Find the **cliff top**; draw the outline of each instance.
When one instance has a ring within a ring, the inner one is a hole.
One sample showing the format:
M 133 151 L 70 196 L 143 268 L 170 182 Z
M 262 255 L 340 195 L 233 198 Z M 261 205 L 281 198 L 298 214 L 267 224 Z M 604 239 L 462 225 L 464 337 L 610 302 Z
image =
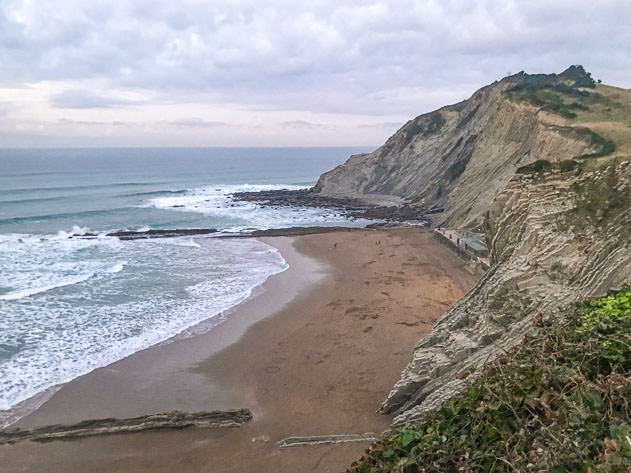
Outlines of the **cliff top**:
M 586 127 L 612 142 L 614 146 L 609 154 L 615 153 L 616 155 L 631 154 L 631 90 L 606 85 L 594 80 L 589 72 L 579 65 L 574 65 L 559 74 L 528 74 L 523 72 L 504 78 L 514 84 L 505 92 L 513 100 L 526 102 L 558 117 L 549 117 L 552 121 L 572 127 Z
M 419 116 L 409 121 L 373 153 L 353 156 L 345 163 L 322 175 L 313 190 L 321 196 L 351 196 L 365 200 L 395 196 L 412 205 L 432 212 L 435 224 L 472 229 L 482 229 L 484 216 L 493 200 L 516 174 L 523 171 L 544 171 L 559 164 L 592 168 L 617 157 L 631 158 L 631 91 L 598 83 L 582 66 L 575 65 L 558 74 L 529 74 L 522 72 L 504 78 L 477 91 L 467 100 Z

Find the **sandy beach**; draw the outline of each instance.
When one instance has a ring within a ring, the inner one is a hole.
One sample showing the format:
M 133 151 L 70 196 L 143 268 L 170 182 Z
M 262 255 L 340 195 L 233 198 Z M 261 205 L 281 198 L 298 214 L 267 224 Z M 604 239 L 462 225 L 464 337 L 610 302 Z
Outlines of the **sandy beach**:
M 77 422 L 88 418 L 127 417 L 171 410 L 195 411 L 221 409 L 250 408 L 255 420 L 238 429 L 149 432 L 44 443 L 25 442 L 0 447 L 0 472 L 340 472 L 363 453 L 367 443 L 278 449 L 277 442 L 286 437 L 377 432 L 387 429 L 391 418 L 375 413 L 411 356 L 413 346 L 431 329 L 433 322 L 474 284 L 480 274 L 473 274 L 457 256 L 432 239 L 431 233 L 421 227 L 380 231 L 337 232 L 293 237 L 269 237 L 261 240 L 280 249 L 290 268 L 270 278 L 256 295 L 225 316 L 225 321 L 209 332 L 155 346 L 68 383 L 36 411 L 19 422 L 20 427 Z

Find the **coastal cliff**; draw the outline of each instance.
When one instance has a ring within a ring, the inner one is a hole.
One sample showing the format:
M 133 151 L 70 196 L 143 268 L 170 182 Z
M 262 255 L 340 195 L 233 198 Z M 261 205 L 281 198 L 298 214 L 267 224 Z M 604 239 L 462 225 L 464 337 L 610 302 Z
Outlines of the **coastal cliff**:
M 447 226 L 474 229 L 482 228 L 485 214 L 496 196 L 503 190 L 519 168 L 540 160 L 557 163 L 580 156 L 602 152 L 602 140 L 594 139 L 592 131 L 570 119 L 583 105 L 574 105 L 595 84 L 581 66 L 572 66 L 561 74 L 537 75 L 519 74 L 507 77 L 477 91 L 467 100 L 417 117 L 406 124 L 373 153 L 351 156 L 347 162 L 322 175 L 313 189 L 319 196 L 347 197 L 378 201 L 394 196 L 425 209 L 444 210 L 435 216 L 434 223 Z M 564 94 L 569 96 L 568 104 L 561 108 L 562 115 L 555 112 Z M 554 90 L 546 96 L 547 89 Z
M 468 294 L 440 318 L 429 335 L 417 345 L 412 360 L 382 406 L 382 411 L 396 414 L 394 425 L 406 424 L 417 420 L 465 387 L 467 373 L 478 370 L 485 364 L 520 343 L 539 317 L 552 318 L 568 311 L 575 303 L 606 294 L 609 290 L 621 288 L 631 280 L 631 249 L 630 245 L 631 213 L 631 161 L 612 162 L 593 170 L 580 173 L 555 171 L 542 175 L 518 176 L 511 181 L 492 203 L 486 221 L 486 232 L 491 248 L 491 268 Z
M 478 90 L 469 100 L 420 116 L 406 124 L 381 147 L 371 154 L 352 156 L 347 162 L 322 175 L 313 190 L 320 195 L 373 199 L 388 195 L 397 196 L 409 205 L 431 210 L 434 225 L 483 231 L 490 249 L 491 268 L 462 300 L 440 318 L 430 334 L 417 344 L 412 359 L 380 409 L 383 413 L 395 414 L 394 426 L 410 425 L 464 389 L 467 384 L 483 366 L 522 342 L 538 319 L 553 319 L 577 302 L 600 296 L 631 282 L 631 249 L 629 243 L 631 216 L 631 91 L 597 84 L 581 66 L 572 66 L 561 74 L 535 75 L 520 73 Z

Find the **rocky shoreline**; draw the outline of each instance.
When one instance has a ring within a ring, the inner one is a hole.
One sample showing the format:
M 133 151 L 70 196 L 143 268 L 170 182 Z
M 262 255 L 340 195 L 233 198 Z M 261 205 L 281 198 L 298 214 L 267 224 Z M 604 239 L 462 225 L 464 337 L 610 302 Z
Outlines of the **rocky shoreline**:
M 174 229 L 172 230 L 167 229 L 163 230 L 131 231 L 120 231 L 109 233 L 105 236 L 112 237 L 116 237 L 122 240 L 131 240 L 155 238 L 168 238 L 184 236 L 192 236 L 205 235 L 218 232 L 216 229 Z M 94 236 L 86 234 L 81 236 Z
M 115 237 L 123 241 L 134 240 L 143 240 L 157 238 L 173 238 L 187 236 L 199 236 L 215 234 L 214 238 L 255 238 L 285 236 L 299 236 L 337 232 L 345 232 L 407 227 L 412 226 L 424 226 L 427 221 L 403 222 L 398 222 L 379 222 L 368 225 L 364 227 L 338 226 L 309 226 L 305 227 L 297 226 L 246 231 L 235 233 L 222 233 L 216 229 L 175 229 L 140 231 L 119 231 L 106 234 L 107 237 Z M 86 239 L 97 238 L 99 235 L 91 233 L 75 234 L 70 237 Z
M 136 432 L 162 430 L 179 430 L 192 427 L 203 428 L 222 428 L 239 427 L 243 424 L 252 420 L 254 414 L 248 409 L 235 409 L 237 410 L 189 413 L 177 411 L 148 415 L 126 419 L 118 419 L 114 418 L 89 420 L 69 425 L 52 425 L 29 429 L 14 429 L 0 431 L 0 446 L 26 440 L 41 442 L 64 439 L 65 440 L 88 437 Z
M 320 194 L 311 188 L 296 190 L 271 190 L 251 192 L 240 192 L 232 194 L 232 198 L 236 201 L 242 201 L 255 202 L 262 207 L 304 207 L 327 208 L 338 211 L 342 214 L 352 218 L 359 218 L 394 221 L 400 222 L 414 220 L 423 220 L 425 215 L 435 212 L 437 209 L 429 209 L 419 206 L 405 203 L 401 205 L 375 205 L 359 198 L 347 197 L 333 197 Z
M 343 198 L 324 196 L 319 194 L 312 189 L 303 189 L 299 190 L 271 190 L 251 192 L 241 192 L 232 194 L 232 198 L 236 201 L 242 201 L 253 202 L 262 207 L 284 207 L 323 208 L 330 209 L 350 218 L 359 218 L 378 221 L 364 227 L 368 229 L 389 228 L 409 225 L 419 225 L 423 226 L 429 223 L 427 216 L 443 210 L 438 208 L 427 209 L 421 206 L 408 204 L 398 205 L 376 205 L 354 198 Z M 247 231 L 216 236 L 220 238 L 283 236 L 293 236 L 322 233 L 359 230 L 361 227 L 331 226 L 313 226 L 305 227 L 296 226 L 292 227 Z M 221 232 L 217 229 L 211 228 L 183 229 L 154 229 L 143 231 L 130 231 L 124 230 L 107 233 L 106 237 L 117 237 L 120 241 L 207 235 Z M 100 235 L 93 233 L 73 234 L 71 238 L 95 238 Z

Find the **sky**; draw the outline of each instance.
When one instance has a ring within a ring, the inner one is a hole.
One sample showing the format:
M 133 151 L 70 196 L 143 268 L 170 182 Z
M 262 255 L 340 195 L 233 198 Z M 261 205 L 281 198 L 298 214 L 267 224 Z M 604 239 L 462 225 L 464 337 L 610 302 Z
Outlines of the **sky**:
M 292 0 L 1 0 L 0 5 L 0 147 L 169 146 L 378 146 L 410 118 L 469 97 L 476 89 L 514 72 L 560 72 L 572 64 L 582 64 L 598 80 L 625 88 L 631 88 L 631 0 L 377 0 Z

